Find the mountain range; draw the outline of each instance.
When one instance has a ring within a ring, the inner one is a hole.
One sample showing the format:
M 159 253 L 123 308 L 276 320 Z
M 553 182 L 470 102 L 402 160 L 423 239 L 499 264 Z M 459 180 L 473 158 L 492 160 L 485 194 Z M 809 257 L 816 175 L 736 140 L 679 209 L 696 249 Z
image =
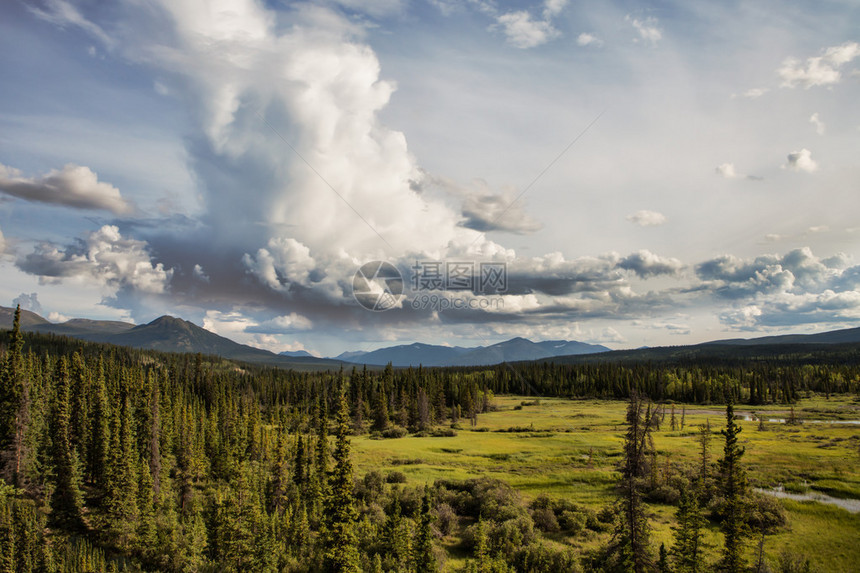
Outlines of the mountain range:
M 344 365 L 341 361 L 316 358 L 312 356 L 283 356 L 264 350 L 241 344 L 211 332 L 188 321 L 170 316 L 163 316 L 141 326 L 125 322 L 82 319 L 72 319 L 62 323 L 53 323 L 30 311 L 21 310 L 21 329 L 25 331 L 71 337 L 92 342 L 105 343 L 136 348 L 168 352 L 195 353 L 220 356 L 227 359 L 303 370 L 336 369 Z M 0 307 L 0 328 L 11 329 L 15 309 Z
M 369 351 L 346 352 L 334 358 L 317 358 L 305 351 L 286 351 L 279 354 L 237 343 L 180 318 L 162 316 L 144 325 L 134 325 L 126 322 L 93 320 L 76 318 L 60 323 L 53 323 L 35 313 L 23 310 L 21 314 L 22 329 L 27 331 L 66 336 L 94 342 L 171 352 L 203 353 L 236 360 L 297 368 L 317 367 L 334 369 L 354 365 L 384 366 L 390 363 L 395 367 L 424 366 L 471 366 L 490 365 L 505 362 L 536 360 L 565 355 L 573 355 L 610 351 L 604 346 L 565 340 L 534 342 L 521 337 L 491 345 L 474 347 L 455 347 L 417 343 Z M 14 310 L 0 306 L 0 328 L 11 328 Z
M 345 352 L 333 358 L 318 358 L 305 351 L 289 351 L 278 354 L 238 343 L 204 329 L 186 320 L 169 316 L 163 316 L 141 326 L 123 322 L 76 318 L 60 323 L 53 323 L 33 312 L 21 310 L 21 330 L 71 337 L 94 342 L 171 352 L 201 353 L 235 360 L 303 370 L 314 370 L 347 368 L 357 365 L 380 367 L 391 363 L 394 367 L 423 366 L 429 367 L 490 365 L 504 362 L 551 361 L 562 363 L 604 361 L 686 360 L 707 357 L 739 357 L 778 354 L 788 352 L 804 352 L 808 349 L 860 343 L 860 328 L 847 329 L 813 334 L 793 334 L 744 339 L 727 339 L 686 346 L 646 348 L 613 351 L 605 346 L 565 340 L 534 342 L 520 337 L 487 346 L 461 347 L 416 343 L 366 351 Z M 14 309 L 0 306 L 0 329 L 11 329 Z
M 470 347 L 446 346 L 417 343 L 389 347 L 367 352 L 348 352 L 335 357 L 339 360 L 358 364 L 377 365 L 385 365 L 389 363 L 396 367 L 419 366 L 475 366 L 496 364 L 507 362 L 537 360 L 559 356 L 587 354 L 611 351 L 608 347 L 575 341 L 557 340 L 553 341 L 533 342 L 524 338 L 517 337 L 503 342 L 486 346 Z

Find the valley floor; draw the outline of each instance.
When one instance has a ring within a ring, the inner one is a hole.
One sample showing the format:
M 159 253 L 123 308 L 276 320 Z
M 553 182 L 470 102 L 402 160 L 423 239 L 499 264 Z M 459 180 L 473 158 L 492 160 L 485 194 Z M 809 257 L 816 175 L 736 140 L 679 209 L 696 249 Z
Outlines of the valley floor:
M 403 472 L 409 485 L 431 483 L 435 480 L 493 476 L 515 487 L 527 500 L 545 494 L 553 498 L 564 498 L 597 510 L 613 502 L 618 463 L 621 459 L 626 401 L 547 399 L 517 396 L 495 396 L 494 411 L 478 415 L 476 427 L 463 419 L 455 437 L 406 437 L 398 439 L 373 439 L 366 435 L 352 438 L 357 477 L 371 470 Z M 809 396 L 794 406 L 796 424 L 783 423 L 792 419 L 792 409 L 780 404 L 755 408 L 739 405 L 735 411 L 742 427 L 741 442 L 746 451 L 743 460 L 751 486 L 768 490 L 778 487 L 791 493 L 820 492 L 836 498 L 860 500 L 860 399 L 844 396 L 835 397 Z M 849 571 L 860 562 L 860 514 L 814 501 L 796 501 L 780 500 L 788 515 L 788 526 L 765 539 L 764 552 L 773 562 L 785 548 L 810 559 L 813 571 Z M 723 442 L 719 431 L 725 424 L 725 414 L 716 406 L 674 405 L 675 426 L 672 430 L 672 404 L 663 404 L 662 426 L 653 435 L 660 475 L 694 467 L 700 460 L 700 445 L 695 439 L 701 425 L 709 422 L 712 432 L 709 459 L 714 464 L 721 455 Z M 652 543 L 671 545 L 676 506 L 651 502 Z M 605 542 L 609 534 L 588 531 L 574 538 L 557 537 L 556 541 L 587 549 Z M 445 570 L 461 567 L 466 557 L 454 535 L 445 541 L 449 556 Z M 716 525 L 709 524 L 706 536 L 710 562 L 714 562 L 723 541 Z M 757 538 L 747 543 L 748 561 L 752 562 L 759 543 Z M 765 419 L 761 428 L 758 417 Z

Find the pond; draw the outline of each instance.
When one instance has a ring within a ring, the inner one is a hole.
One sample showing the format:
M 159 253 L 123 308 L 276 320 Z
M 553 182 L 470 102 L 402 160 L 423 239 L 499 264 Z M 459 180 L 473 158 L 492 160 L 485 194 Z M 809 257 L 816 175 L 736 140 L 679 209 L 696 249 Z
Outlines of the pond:
M 772 489 L 754 488 L 757 492 L 783 499 L 790 499 L 796 501 L 812 501 L 834 505 L 853 513 L 860 513 L 860 500 L 836 498 L 822 493 L 812 492 L 802 494 L 785 492 L 782 487 L 777 487 Z
M 808 424 L 823 424 L 846 425 L 860 425 L 860 420 L 811 420 L 796 416 L 797 423 Z M 734 418 L 745 421 L 758 421 L 759 417 L 749 413 L 737 413 Z M 773 423 L 778 423 L 783 424 L 787 422 L 787 418 L 765 418 L 764 422 Z

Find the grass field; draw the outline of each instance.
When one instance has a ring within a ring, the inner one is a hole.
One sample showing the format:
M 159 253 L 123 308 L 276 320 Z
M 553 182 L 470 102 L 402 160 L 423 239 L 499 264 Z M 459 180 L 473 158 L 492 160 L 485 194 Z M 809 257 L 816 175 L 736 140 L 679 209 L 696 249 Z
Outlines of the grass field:
M 564 498 L 598 509 L 614 501 L 614 485 L 618 478 L 616 467 L 621 458 L 626 402 L 617 401 L 544 399 L 504 396 L 494 398 L 495 411 L 479 415 L 475 428 L 466 419 L 455 437 L 414 437 L 380 440 L 364 436 L 352 438 L 357 475 L 373 470 L 404 472 L 409 484 L 417 485 L 443 478 L 493 477 L 506 481 L 529 499 L 541 494 Z M 766 422 L 762 431 L 757 421 L 740 421 L 742 445 L 747 449 L 743 459 L 751 486 L 766 488 L 781 486 L 792 492 L 817 491 L 839 498 L 860 499 L 860 425 L 814 422 L 824 420 L 860 420 L 860 400 L 849 397 L 813 397 L 801 400 L 793 409 L 801 424 Z M 860 566 L 860 516 L 837 507 L 816 502 L 781 501 L 788 514 L 789 526 L 766 540 L 765 553 L 774 558 L 784 547 L 811 559 L 814 571 L 851 571 Z M 666 414 L 660 429 L 653 434 L 659 467 L 685 467 L 698 463 L 700 446 L 694 439 L 700 425 L 709 420 L 713 431 L 710 459 L 713 463 L 721 456 L 723 442 L 719 431 L 725 424 L 724 410 L 714 406 L 675 406 L 676 430 L 670 430 L 670 405 L 664 405 Z M 653 541 L 670 545 L 675 506 L 651 504 Z M 775 405 L 756 409 L 764 419 L 788 419 L 792 414 L 786 406 Z M 723 540 L 715 526 L 710 526 L 706 539 L 714 559 Z M 574 546 L 587 547 L 605 540 L 597 535 L 569 540 Z M 449 569 L 461 563 L 462 556 L 453 549 Z M 738 406 L 735 414 L 752 413 L 752 408 Z M 750 557 L 756 548 L 749 544 Z M 683 408 L 684 428 L 680 427 Z

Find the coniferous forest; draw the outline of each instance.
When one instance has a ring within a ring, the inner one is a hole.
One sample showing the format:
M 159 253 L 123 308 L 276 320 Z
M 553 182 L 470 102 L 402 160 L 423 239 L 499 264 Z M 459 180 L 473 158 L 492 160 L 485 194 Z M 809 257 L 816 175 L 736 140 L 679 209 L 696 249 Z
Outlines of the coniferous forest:
M 0 394 L 0 571 L 86 572 L 91 571 L 425 572 L 442 570 L 449 552 L 440 540 L 455 537 L 467 571 L 767 571 L 768 563 L 750 561 L 742 550 L 786 523 L 779 502 L 754 493 L 747 482 L 733 404 L 793 403 L 802 393 L 855 394 L 860 390 L 860 368 L 856 363 L 800 365 L 779 362 L 669 365 L 531 364 L 480 369 L 391 369 L 304 373 L 234 363 L 211 357 L 142 351 L 19 332 L 16 327 L 2 336 Z M 494 397 L 507 394 L 628 401 L 616 467 L 615 501 L 598 510 L 545 494 L 528 498 L 497 478 L 440 479 L 408 485 L 399 471 L 356 473 L 350 440 L 366 435 L 385 440 L 404 436 L 452 436 L 492 409 Z M 697 429 L 693 438 L 702 454 L 696 464 L 660 473 L 651 435 L 665 418 L 664 401 L 716 405 L 725 412 L 725 425 Z M 665 502 L 673 508 L 673 539 L 659 544 L 651 538 L 646 500 Z M 718 528 L 723 542 L 711 552 L 719 558 L 705 561 L 702 539 L 708 522 Z M 583 550 L 559 540 L 593 533 L 603 540 Z M 808 571 L 809 563 L 793 555 L 774 566 L 783 571 Z

